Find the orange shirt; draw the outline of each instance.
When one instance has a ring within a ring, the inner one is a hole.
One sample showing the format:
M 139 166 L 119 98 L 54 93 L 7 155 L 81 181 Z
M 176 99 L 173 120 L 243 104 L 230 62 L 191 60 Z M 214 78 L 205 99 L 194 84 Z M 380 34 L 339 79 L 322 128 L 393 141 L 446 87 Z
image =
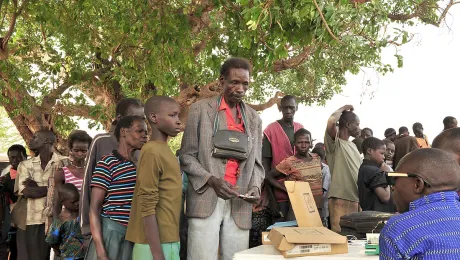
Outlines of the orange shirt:
M 220 106 L 219 111 L 225 110 L 226 119 L 227 123 L 227 129 L 244 133 L 245 129 L 243 122 L 242 116 L 239 105 L 237 105 L 237 115 L 239 123 L 237 123 L 234 119 L 230 108 L 226 102 L 223 97 Z M 228 159 L 225 172 L 224 180 L 228 182 L 233 185 L 236 185 L 239 174 L 239 164 L 238 160 L 232 159 Z

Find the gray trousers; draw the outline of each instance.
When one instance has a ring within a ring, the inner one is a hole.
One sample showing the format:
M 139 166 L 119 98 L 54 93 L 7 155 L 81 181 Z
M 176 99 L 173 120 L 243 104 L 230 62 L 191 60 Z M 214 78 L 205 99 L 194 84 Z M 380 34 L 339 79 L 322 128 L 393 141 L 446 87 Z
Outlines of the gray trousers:
M 103 242 L 107 255 L 110 260 L 131 260 L 132 258 L 133 243 L 129 241 L 125 240 L 125 236 L 127 227 L 107 218 L 102 218 L 101 224 L 102 226 L 102 230 Z M 96 248 L 93 241 L 91 241 L 86 255 L 85 260 L 97 260 Z
M 231 214 L 231 200 L 226 201 L 219 198 L 215 209 L 212 215 L 207 218 L 188 218 L 188 235 L 187 256 L 187 260 L 214 260 L 218 259 L 222 260 L 232 260 L 235 253 L 245 250 L 249 248 L 249 230 L 243 230 L 236 225 Z M 218 251 L 220 251 L 220 257 L 218 258 Z

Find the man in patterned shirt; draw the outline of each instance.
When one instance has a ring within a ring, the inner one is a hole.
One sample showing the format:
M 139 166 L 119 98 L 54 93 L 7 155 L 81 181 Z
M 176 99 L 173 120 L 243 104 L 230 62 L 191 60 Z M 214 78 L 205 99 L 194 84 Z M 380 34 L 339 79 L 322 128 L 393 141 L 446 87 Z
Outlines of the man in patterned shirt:
M 56 138 L 53 132 L 49 130 L 40 130 L 35 133 L 29 144 L 29 148 L 33 151 L 36 156 L 20 163 L 18 167 L 18 173 L 17 180 L 15 184 L 15 192 L 19 195 L 27 199 L 27 204 L 26 225 L 25 230 L 18 228 L 17 239 L 18 245 L 25 245 L 25 250 L 18 251 L 18 259 L 24 259 L 26 253 L 30 259 L 45 260 L 49 259 L 50 251 L 49 245 L 45 242 L 47 227 L 44 223 L 49 221 L 52 205 L 53 198 L 49 188 L 50 181 L 54 176 L 55 171 L 61 167 L 67 165 L 67 159 L 53 152 L 53 146 L 56 141 Z
M 380 259 L 458 259 L 460 255 L 460 202 L 456 190 L 460 185 L 460 166 L 452 155 L 445 151 L 431 148 L 415 150 L 403 158 L 397 168 L 397 173 L 389 173 L 389 183 L 394 185 L 394 200 L 398 210 L 401 214 L 393 217 L 388 220 L 380 234 Z

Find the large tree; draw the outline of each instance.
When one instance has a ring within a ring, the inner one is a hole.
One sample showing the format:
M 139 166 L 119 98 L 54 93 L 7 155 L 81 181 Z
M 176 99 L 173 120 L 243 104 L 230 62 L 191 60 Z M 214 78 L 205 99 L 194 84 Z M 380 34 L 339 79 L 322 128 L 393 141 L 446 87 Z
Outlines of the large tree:
M 0 101 L 26 142 L 38 128 L 48 127 L 56 133 L 61 144 L 68 132 L 76 126 L 75 117 L 87 118 L 108 128 L 114 116 L 114 105 L 123 97 L 138 97 L 144 99 L 153 94 L 174 96 L 181 105 L 185 119 L 188 106 L 199 99 L 217 95 L 221 90 L 217 80 L 221 63 L 229 56 L 241 56 L 250 59 L 254 68 L 252 85 L 249 102 L 260 103 L 272 97 L 267 103 L 252 106 L 259 111 L 276 103 L 279 92 L 298 96 L 304 104 L 322 103 L 341 90 L 347 72 L 358 73 L 361 67 L 372 67 L 381 73 L 392 71 L 392 66 L 380 62 L 381 49 L 391 45 L 399 46 L 411 40 L 410 26 L 421 23 L 439 26 L 445 18 L 450 7 L 460 2 L 427 0 L 250 0 L 142 0 L 138 1 L 74 0 L 41 1 L 33 0 L 0 0 Z M 402 66 L 402 57 L 396 54 L 398 66 Z

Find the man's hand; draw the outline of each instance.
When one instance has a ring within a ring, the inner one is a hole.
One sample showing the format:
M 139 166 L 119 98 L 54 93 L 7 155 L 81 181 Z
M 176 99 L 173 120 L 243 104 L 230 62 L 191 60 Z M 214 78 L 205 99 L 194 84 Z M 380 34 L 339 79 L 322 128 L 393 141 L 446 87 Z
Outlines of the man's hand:
M 251 198 L 248 198 L 242 197 L 242 199 L 249 203 L 253 204 L 257 203 L 260 199 L 260 192 L 258 188 L 257 187 L 253 187 L 244 195 L 247 196 L 251 196 Z
M 38 186 L 37 182 L 31 179 L 32 178 L 27 178 L 23 183 L 24 186 L 29 187 L 38 187 Z
M 218 197 L 219 197 L 225 200 L 231 199 L 238 196 L 239 195 L 236 191 L 232 189 L 232 185 L 224 180 L 211 176 L 208 180 L 208 184 L 214 189 Z
M 385 172 L 391 172 L 392 170 L 384 161 L 379 169 Z

